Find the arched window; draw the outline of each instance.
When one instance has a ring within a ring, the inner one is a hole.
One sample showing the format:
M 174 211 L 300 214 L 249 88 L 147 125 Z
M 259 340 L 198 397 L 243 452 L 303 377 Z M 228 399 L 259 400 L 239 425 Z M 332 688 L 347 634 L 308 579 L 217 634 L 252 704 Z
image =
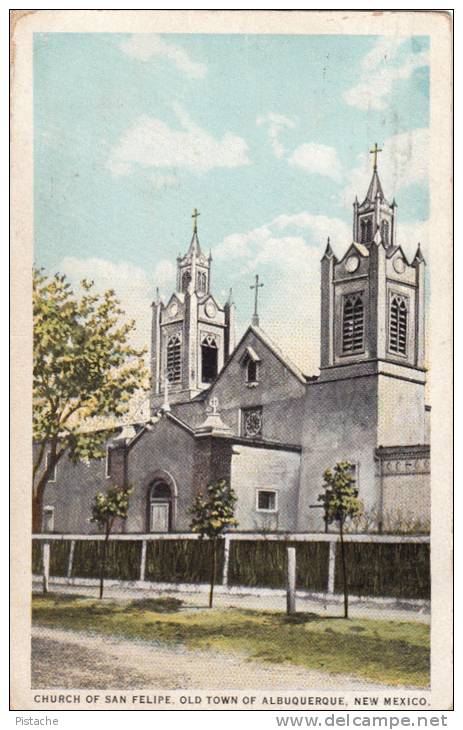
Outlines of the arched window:
M 391 301 L 390 306 L 389 329 L 389 350 L 392 352 L 406 355 L 407 349 L 407 337 L 408 315 L 407 301 L 405 297 L 398 295 L 393 295 Z
M 357 293 L 344 297 L 343 308 L 342 348 L 342 353 L 347 354 L 361 352 L 364 348 L 364 307 L 362 293 Z
M 207 289 L 207 277 L 205 272 L 198 272 L 197 277 L 197 284 L 198 292 L 203 293 L 205 293 Z
M 381 224 L 381 236 L 382 240 L 385 245 L 389 245 L 389 223 L 387 220 L 383 220 Z
M 191 275 L 190 271 L 185 271 L 182 275 L 182 280 L 181 284 L 182 292 L 186 292 L 189 286 L 191 279 Z
M 201 378 L 203 383 L 209 383 L 213 381 L 217 374 L 218 370 L 218 345 L 215 335 L 208 334 L 203 336 L 201 343 Z
M 181 378 L 181 334 L 176 334 L 169 337 L 167 344 L 167 377 L 170 382 L 180 382 Z

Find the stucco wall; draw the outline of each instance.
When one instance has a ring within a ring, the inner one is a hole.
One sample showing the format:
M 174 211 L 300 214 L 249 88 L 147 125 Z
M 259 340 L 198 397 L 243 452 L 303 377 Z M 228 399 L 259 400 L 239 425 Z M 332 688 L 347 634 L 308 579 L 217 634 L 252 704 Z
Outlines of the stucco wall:
M 383 475 L 383 514 L 384 524 L 386 529 L 394 528 L 394 525 L 417 520 L 421 522 L 430 522 L 430 474 L 397 474 L 389 476 Z
M 307 390 L 304 429 L 302 443 L 301 480 L 298 515 L 298 530 L 324 530 L 323 513 L 320 508 L 311 508 L 310 505 L 317 504 L 318 495 L 322 492 L 323 473 L 326 468 L 334 466 L 336 462 L 346 459 L 355 462 L 358 466 L 358 483 L 361 497 L 367 509 L 376 509 L 379 496 L 378 481 L 375 475 L 374 450 L 376 445 L 377 417 L 377 375 L 326 382 L 318 381 L 308 385 Z
M 300 453 L 262 448 L 253 448 L 237 443 L 233 448 L 233 452 L 231 464 L 231 484 L 237 496 L 236 517 L 239 523 L 237 529 L 241 531 L 255 531 L 294 530 L 296 522 L 297 500 L 299 485 Z M 257 512 L 256 507 L 256 493 L 258 489 L 268 489 L 277 491 L 277 503 L 278 511 L 274 513 Z
M 378 379 L 379 396 L 378 425 L 378 445 L 386 446 L 393 445 L 413 445 L 426 443 L 424 385 L 397 378 L 380 375 Z
M 232 429 L 233 433 L 239 435 L 241 428 L 240 409 L 255 406 L 263 406 L 263 438 L 287 443 L 300 444 L 301 426 L 304 404 L 305 386 L 251 330 L 227 365 L 222 377 L 213 385 L 207 399 L 213 396 L 218 398 L 220 411 L 223 421 Z M 258 385 L 246 384 L 246 370 L 240 362 L 247 346 L 251 346 L 260 359 Z

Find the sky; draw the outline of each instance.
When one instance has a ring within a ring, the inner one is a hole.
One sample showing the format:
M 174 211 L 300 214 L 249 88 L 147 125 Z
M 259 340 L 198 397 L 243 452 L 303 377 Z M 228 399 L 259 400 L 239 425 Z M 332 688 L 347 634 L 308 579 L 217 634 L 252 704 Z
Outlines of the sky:
M 169 34 L 43 33 L 34 35 L 34 189 L 35 263 L 48 271 L 65 273 L 76 287 L 82 278 L 92 278 L 99 289 L 114 288 L 128 315 L 136 320 L 135 342 L 149 347 L 151 304 L 157 285 L 166 301 L 174 289 L 176 257 L 187 250 L 192 234 L 192 209 L 199 208 L 198 236 L 204 252 L 212 252 L 212 293 L 223 304 L 231 287 L 237 309 L 237 336 L 249 325 L 253 309 L 252 282 L 257 272 L 265 286 L 259 292 L 260 325 L 306 374 L 316 374 L 319 362 L 320 262 L 329 235 L 336 255 L 342 256 L 352 240 L 352 204 L 356 194 L 363 200 L 373 171 L 369 150 L 376 141 L 382 149 L 378 163 L 385 196 L 398 202 L 398 241 L 412 258 L 420 241 L 426 257 L 428 212 L 429 41 L 427 37 L 237 35 Z

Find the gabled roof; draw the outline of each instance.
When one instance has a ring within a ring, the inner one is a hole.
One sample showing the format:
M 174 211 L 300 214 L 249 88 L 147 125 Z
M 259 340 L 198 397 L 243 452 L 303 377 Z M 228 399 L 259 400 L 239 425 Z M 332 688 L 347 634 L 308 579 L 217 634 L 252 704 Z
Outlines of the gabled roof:
M 250 332 L 251 332 L 264 344 L 301 383 L 306 384 L 307 378 L 302 372 L 282 351 L 268 336 L 260 327 L 250 324 L 236 346 L 232 354 L 208 389 L 195 398 L 195 400 L 203 400 L 207 394 L 223 376 L 229 365 L 232 361 L 235 355 Z

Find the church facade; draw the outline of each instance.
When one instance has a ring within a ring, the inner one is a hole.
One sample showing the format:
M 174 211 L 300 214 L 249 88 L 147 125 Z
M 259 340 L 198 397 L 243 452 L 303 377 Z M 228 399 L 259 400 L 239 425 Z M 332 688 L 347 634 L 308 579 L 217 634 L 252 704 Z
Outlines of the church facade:
M 196 210 L 192 240 L 186 254 L 177 258 L 176 288 L 166 303 L 157 295 L 152 307 L 150 418 L 145 422 L 125 424 L 108 439 L 106 459 L 74 464 L 62 458 L 48 485 L 44 503 L 44 531 L 75 534 L 96 530 L 89 520 L 93 494 L 111 484 L 130 485 L 133 489 L 128 517 L 121 529 L 135 533 L 188 532 L 191 519 L 190 510 L 195 494 L 213 480 L 225 478 L 237 494 L 236 516 L 240 532 L 315 532 L 325 530 L 323 512 L 317 505 L 324 470 L 341 460 L 351 460 L 365 511 L 364 523 L 357 529 L 394 530 L 405 524 L 427 524 L 430 516 L 430 481 L 429 408 L 425 403 L 425 262 L 419 246 L 413 261 L 409 261 L 396 240 L 396 203 L 386 200 L 375 163 L 372 179 L 363 203 L 354 202 L 353 236 L 339 259 L 328 242 L 321 261 L 321 359 L 319 376 L 305 376 L 260 328 L 257 306 L 251 323 L 237 344 L 235 340 L 235 306 L 231 295 L 224 304 L 215 299 L 211 286 L 212 257 L 204 255 L 198 238 Z

